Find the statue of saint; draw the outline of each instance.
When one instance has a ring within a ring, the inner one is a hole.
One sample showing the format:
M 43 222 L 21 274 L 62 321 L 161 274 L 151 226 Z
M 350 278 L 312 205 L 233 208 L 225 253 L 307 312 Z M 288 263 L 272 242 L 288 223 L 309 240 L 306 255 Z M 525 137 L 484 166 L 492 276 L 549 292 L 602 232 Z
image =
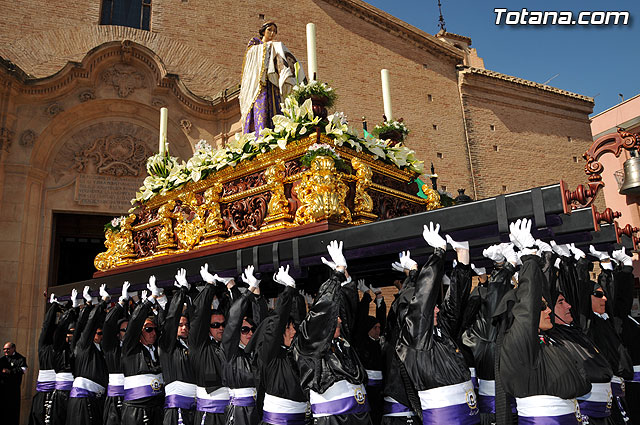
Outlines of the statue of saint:
M 294 65 L 298 61 L 291 52 L 280 42 L 273 41 L 277 33 L 277 25 L 271 20 L 262 25 L 259 31 L 260 38 L 254 37 L 249 41 L 244 60 L 240 94 L 239 98 L 242 120 L 243 133 L 256 132 L 256 136 L 264 128 L 272 128 L 272 117 L 281 112 L 280 103 L 291 91 L 296 82 Z M 298 77 L 300 82 L 306 80 L 301 66 Z

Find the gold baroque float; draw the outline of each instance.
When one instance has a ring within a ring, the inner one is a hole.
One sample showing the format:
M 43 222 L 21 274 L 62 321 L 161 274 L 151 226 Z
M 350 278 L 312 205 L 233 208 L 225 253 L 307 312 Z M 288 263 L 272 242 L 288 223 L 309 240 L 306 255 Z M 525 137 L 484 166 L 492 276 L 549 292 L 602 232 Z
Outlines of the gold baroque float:
M 334 145 L 330 138 L 322 134 L 312 134 L 306 138 L 288 144 L 286 149 L 268 152 L 235 167 L 227 167 L 203 180 L 189 183 L 179 189 L 152 198 L 135 214 L 129 215 L 122 223 L 119 231 L 107 230 L 105 245 L 107 250 L 97 255 L 93 264 L 98 270 L 103 271 L 164 256 L 196 250 L 203 247 L 252 237 L 276 230 L 325 221 L 355 225 L 412 214 L 441 207 L 436 191 L 426 191 L 430 199 L 417 197 L 416 172 L 403 170 L 375 158 L 371 155 L 357 152 L 349 148 Z M 313 143 L 325 143 L 333 146 L 342 159 L 351 164 L 351 173 L 337 171 L 333 157 L 317 155 L 308 169 L 299 161 Z

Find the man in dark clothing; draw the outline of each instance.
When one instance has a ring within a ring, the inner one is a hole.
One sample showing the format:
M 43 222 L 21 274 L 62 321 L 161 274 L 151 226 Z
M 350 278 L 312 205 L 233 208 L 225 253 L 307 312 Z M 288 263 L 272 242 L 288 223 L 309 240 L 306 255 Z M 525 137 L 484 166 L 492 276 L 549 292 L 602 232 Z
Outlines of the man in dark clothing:
M 531 221 L 524 219 L 510 225 L 510 238 L 522 254 L 522 266 L 519 272 L 518 287 L 503 297 L 495 315 L 501 318 L 500 330 L 497 341 L 498 373 L 496 381 L 496 402 L 498 423 L 511 423 L 511 409 L 506 409 L 507 404 L 501 390 L 516 397 L 519 423 L 536 424 L 540 423 L 567 424 L 578 424 L 581 418 L 575 398 L 589 392 L 591 386 L 581 365 L 564 345 L 551 338 L 547 332 L 553 326 L 550 316 L 551 310 L 542 296 L 542 290 L 545 285 L 545 279 L 540 264 L 536 242 L 530 234 Z
M 446 242 L 439 234 L 439 226 L 432 223 L 428 226 L 424 226 L 423 236 L 426 242 L 435 249 L 417 278 L 414 295 L 409 304 L 396 350 L 419 397 L 419 406 L 411 406 L 415 410 L 421 409 L 423 424 L 457 423 L 462 424 L 475 424 L 479 422 L 477 403 L 469 369 L 455 340 L 460 331 L 462 314 L 462 308 L 469 294 L 471 283 L 468 242 L 458 243 L 447 236 Z M 449 288 L 440 309 L 436 305 L 444 267 L 444 254 L 447 242 L 453 246 L 458 255 L 458 263 L 452 273 Z M 417 271 L 417 264 L 412 267 Z
M 259 377 L 258 395 L 264 394 L 262 425 L 296 425 L 305 423 L 306 397 L 300 385 L 300 377 L 296 367 L 291 349 L 291 345 L 296 332 L 292 314 L 293 299 L 297 293 L 295 281 L 288 273 L 289 265 L 287 268 L 281 267 L 274 277 L 274 281 L 285 286 L 284 291 L 279 295 L 275 312 L 261 323 L 248 345 L 246 351 L 251 353 L 255 370 Z
M 122 407 L 124 395 L 124 374 L 122 373 L 121 356 L 121 351 L 122 341 L 126 332 L 128 323 L 127 312 L 129 296 L 128 290 L 130 286 L 129 282 L 125 281 L 122 288 L 122 294 L 118 302 L 108 313 L 105 319 L 103 327 L 103 332 L 102 347 L 109 376 L 107 391 L 105 402 L 103 418 L 104 425 L 120 425 L 121 421 Z
M 226 361 L 221 343 L 225 326 L 225 317 L 222 311 L 213 309 L 212 305 L 215 297 L 219 300 L 224 298 L 223 294 L 228 290 L 224 287 L 226 280 L 215 275 L 210 275 L 207 263 L 200 270 L 201 277 L 207 284 L 193 301 L 193 316 L 191 321 L 190 338 L 189 343 L 192 353 L 190 357 L 193 364 L 197 387 L 196 391 L 197 397 L 196 403 L 195 424 L 214 425 L 223 425 L 225 420 L 225 411 L 229 403 L 229 389 L 223 385 L 222 378 L 223 365 Z
M 293 352 L 300 373 L 302 388 L 310 394 L 311 409 L 315 425 L 335 425 L 339 424 L 360 425 L 370 425 L 369 406 L 367 401 L 365 385 L 367 381 L 367 374 L 350 343 L 341 337 L 340 315 L 341 284 L 347 280 L 346 261 L 342 252 L 342 242 L 332 241 L 328 247 L 332 262 L 323 259 L 333 270 L 330 278 L 322 284 L 306 318 L 302 321 L 293 344 Z
M 160 424 L 163 420 L 163 406 L 164 402 L 163 379 L 159 359 L 159 354 L 155 345 L 157 332 L 157 320 L 152 314 L 152 309 L 161 295 L 160 291 L 156 284 L 155 276 L 151 276 L 147 287 L 152 294 L 140 303 L 131 315 L 124 337 L 122 347 L 122 364 L 124 377 L 124 401 L 122 409 L 122 425 L 141 425 Z
M 87 320 L 78 336 L 75 348 L 74 375 L 75 379 L 69 396 L 68 409 L 66 421 L 67 425 L 101 425 L 103 420 L 104 398 L 108 381 L 108 372 L 100 344 L 102 340 L 102 326 L 106 313 L 107 303 L 111 296 L 106 292 L 106 288 L 104 284 L 100 288 L 101 303 L 95 307 L 87 306 L 81 315 L 89 314 Z
M 19 424 L 20 414 L 20 389 L 23 376 L 27 368 L 26 358 L 20 354 L 16 352 L 16 345 L 12 342 L 8 342 L 4 344 L 3 351 L 4 355 L 0 359 L 0 396 L 5 406 L 2 412 L 3 416 L 3 423 L 14 425 Z
M 196 391 L 195 377 L 190 359 L 189 348 L 186 341 L 189 335 L 189 328 L 188 313 L 184 312 L 184 306 L 188 299 L 187 294 L 190 287 L 187 281 L 185 269 L 180 269 L 175 277 L 178 290 L 174 293 L 167 310 L 159 341 L 160 362 L 163 372 L 163 377 L 165 386 L 164 425 L 192 425 L 194 416 Z
M 257 325 L 266 315 L 267 310 L 266 303 L 260 295 L 259 286 L 260 281 L 253 274 L 254 266 L 248 266 L 242 276 L 243 281 L 249 285 L 249 289 L 234 301 L 229 311 L 226 327 L 223 336 L 222 344 L 226 359 L 223 371 L 223 382 L 230 390 L 230 405 L 227 412 L 225 424 L 256 425 L 259 421 L 260 414 L 256 401 L 257 396 L 256 381 L 251 364 L 251 359 L 246 347 L 252 337 Z M 254 303 L 258 306 L 259 312 L 252 312 Z
M 53 335 L 56 328 L 56 321 L 57 315 L 61 310 L 60 304 L 53 293 L 50 295 L 50 304 L 44 318 L 41 333 L 38 342 L 38 361 L 39 369 L 36 387 L 36 393 L 33 398 L 30 415 L 29 425 L 44 425 L 49 422 L 51 414 L 51 402 L 55 385 L 54 355 L 53 346 Z

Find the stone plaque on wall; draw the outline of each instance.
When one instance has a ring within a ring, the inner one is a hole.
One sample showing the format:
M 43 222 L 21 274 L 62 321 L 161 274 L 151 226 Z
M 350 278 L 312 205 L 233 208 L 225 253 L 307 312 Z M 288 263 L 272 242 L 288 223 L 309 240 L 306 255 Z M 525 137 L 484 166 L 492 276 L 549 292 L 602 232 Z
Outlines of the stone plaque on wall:
M 75 194 L 74 200 L 81 205 L 94 206 L 98 206 L 110 211 L 117 211 L 125 214 L 131 206 L 130 200 L 135 197 L 136 192 L 142 183 L 142 178 L 120 177 L 105 175 L 99 175 L 81 174 L 76 177 Z

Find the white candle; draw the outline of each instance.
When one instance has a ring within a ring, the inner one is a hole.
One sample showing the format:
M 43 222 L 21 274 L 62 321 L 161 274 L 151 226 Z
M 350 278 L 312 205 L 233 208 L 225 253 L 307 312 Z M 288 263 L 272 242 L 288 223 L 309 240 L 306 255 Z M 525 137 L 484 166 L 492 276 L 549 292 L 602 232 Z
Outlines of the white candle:
M 316 45 L 316 28 L 314 23 L 308 23 L 306 27 L 307 43 L 307 49 L 308 71 L 309 80 L 317 79 L 317 68 Z
M 165 106 L 160 109 L 160 121 L 159 144 L 159 154 L 164 155 L 166 151 L 167 133 L 168 110 Z
M 388 121 L 393 121 L 392 110 L 391 99 L 389 77 L 389 73 L 388 69 L 382 69 L 381 72 L 382 88 L 384 111 L 384 113 Z

